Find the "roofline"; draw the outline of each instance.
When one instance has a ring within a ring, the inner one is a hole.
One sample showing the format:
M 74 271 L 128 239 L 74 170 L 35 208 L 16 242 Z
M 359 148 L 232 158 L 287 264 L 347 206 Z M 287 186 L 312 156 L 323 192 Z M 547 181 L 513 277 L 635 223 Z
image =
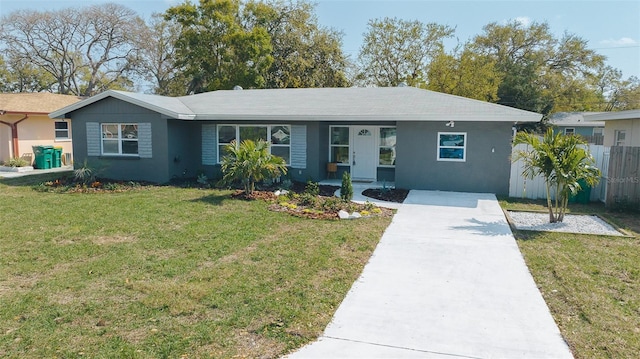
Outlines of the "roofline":
M 495 116 L 488 115 L 484 116 L 472 115 L 448 115 L 444 116 L 438 115 L 415 115 L 401 114 L 385 116 L 375 115 L 255 115 L 233 114 L 204 114 L 196 116 L 194 120 L 201 121 L 295 121 L 353 121 L 357 122 L 376 121 L 393 121 L 397 122 L 426 121 L 449 121 L 472 122 L 480 121 L 487 122 L 508 122 L 512 123 L 531 122 L 539 122 L 542 117 L 538 118 L 517 118 L 520 116 L 515 116 L 505 120 L 496 120 Z
M 177 113 L 173 111 L 170 111 L 163 107 L 157 106 L 130 96 L 123 92 L 112 90 L 108 90 L 99 94 L 80 101 L 48 114 L 50 118 L 65 118 L 67 114 L 74 111 L 91 104 L 104 99 L 108 97 L 112 97 L 150 110 L 167 116 L 173 118 L 184 120 L 192 120 L 197 116 L 193 114 Z M 155 96 L 163 97 L 164 96 L 154 95 Z
M 585 120 L 594 121 L 622 120 L 633 119 L 640 119 L 640 109 L 635 110 L 631 110 L 615 112 L 608 112 L 590 115 L 585 115 Z
M 9 115 L 16 114 L 21 114 L 40 115 L 46 115 L 50 114 L 47 112 L 43 112 L 25 111 L 20 111 L 4 110 L 0 110 L 0 115 L 4 115 L 9 114 Z

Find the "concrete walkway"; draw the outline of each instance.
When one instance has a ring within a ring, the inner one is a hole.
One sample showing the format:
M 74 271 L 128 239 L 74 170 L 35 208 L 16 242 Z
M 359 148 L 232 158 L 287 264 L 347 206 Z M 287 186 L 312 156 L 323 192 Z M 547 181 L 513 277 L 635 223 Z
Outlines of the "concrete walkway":
M 65 166 L 49 169 L 43 170 L 39 169 L 35 169 L 31 171 L 23 172 L 8 172 L 0 171 L 0 178 L 14 178 L 47 173 L 67 172 L 73 170 L 73 166 Z
M 411 191 L 386 231 L 359 279 L 354 284 L 320 339 L 292 354 L 287 358 L 573 358 L 530 274 L 494 195 L 430 191 Z

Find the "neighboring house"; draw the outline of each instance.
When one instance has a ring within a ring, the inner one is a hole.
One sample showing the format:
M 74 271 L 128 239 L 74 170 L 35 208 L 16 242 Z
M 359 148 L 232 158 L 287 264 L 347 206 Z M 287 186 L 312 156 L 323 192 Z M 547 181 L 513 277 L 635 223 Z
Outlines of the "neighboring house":
M 566 135 L 580 135 L 589 143 L 599 145 L 603 144 L 605 122 L 601 121 L 589 121 L 585 120 L 585 116 L 593 115 L 599 113 L 589 112 L 559 112 L 551 115 L 548 122 L 552 125 L 555 131 L 559 131 Z
M 234 90 L 217 91 L 176 98 L 116 91 L 108 91 L 51 113 L 51 118 L 71 118 L 74 124 L 73 139 L 75 161 L 80 164 L 86 159 L 103 170 L 103 177 L 161 182 L 181 177 L 195 177 L 200 170 L 211 177 L 220 176 L 220 161 L 225 146 L 235 140 L 258 139 L 270 140 L 270 153 L 283 157 L 289 166 L 289 176 L 296 181 L 321 180 L 327 178 L 327 163 L 337 163 L 338 179 L 343 171 L 350 171 L 354 181 L 390 181 L 400 188 L 479 192 L 508 194 L 513 127 L 516 123 L 541 121 L 540 114 L 475 100 L 409 87 L 389 88 L 341 88 Z
M 604 146 L 608 147 L 613 146 L 623 146 L 640 147 L 640 109 L 615 112 L 606 112 L 585 116 L 585 120 L 590 121 L 601 121 L 605 123 L 604 142 Z
M 1 93 L 0 98 L 0 162 L 17 157 L 21 157 L 30 160 L 34 159 L 32 146 L 49 145 L 63 148 L 63 153 L 72 153 L 72 133 L 70 120 L 62 118 L 54 121 L 47 115 L 53 111 L 80 101 L 81 99 L 75 96 L 46 93 Z

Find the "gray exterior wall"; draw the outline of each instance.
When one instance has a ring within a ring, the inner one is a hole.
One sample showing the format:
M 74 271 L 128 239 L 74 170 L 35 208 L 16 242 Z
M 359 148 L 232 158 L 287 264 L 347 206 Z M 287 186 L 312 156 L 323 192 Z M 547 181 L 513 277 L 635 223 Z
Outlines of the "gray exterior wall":
M 202 140 L 201 132 L 202 124 L 194 121 L 184 121 L 171 119 L 167 120 L 168 136 L 168 143 L 159 145 L 168 147 L 168 158 L 167 158 L 169 177 L 171 179 L 194 178 L 198 176 L 203 169 L 202 162 L 201 140 Z
M 397 188 L 469 192 L 486 192 L 501 195 L 508 195 L 510 176 L 510 165 L 512 124 L 501 122 L 455 122 L 455 128 L 446 127 L 444 122 L 397 122 L 397 135 L 395 184 Z M 466 162 L 437 161 L 438 132 L 467 132 Z
M 162 183 L 169 181 L 170 177 L 168 169 L 168 135 L 167 120 L 157 113 L 114 98 L 107 98 L 88 106 L 84 107 L 67 115 L 73 120 L 73 139 L 74 167 L 77 168 L 82 166 L 86 160 L 89 166 L 97 170 L 98 177 L 122 180 L 138 180 Z M 87 139 L 87 123 L 150 123 L 152 148 L 151 158 L 109 156 L 88 156 Z

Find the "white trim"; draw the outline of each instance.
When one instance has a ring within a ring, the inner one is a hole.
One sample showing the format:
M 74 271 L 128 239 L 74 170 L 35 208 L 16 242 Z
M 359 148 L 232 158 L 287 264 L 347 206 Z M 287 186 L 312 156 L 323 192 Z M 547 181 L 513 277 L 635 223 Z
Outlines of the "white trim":
M 140 149 L 139 147 L 140 143 L 139 139 L 140 135 L 138 130 L 137 138 L 133 139 L 124 139 L 122 136 L 122 126 L 134 126 L 138 127 L 140 125 L 137 123 L 100 123 L 100 152 L 102 156 L 107 156 L 130 157 L 140 157 Z M 118 141 L 118 153 L 104 153 L 104 141 L 105 139 L 103 129 L 104 125 L 109 126 L 117 126 L 118 132 L 116 138 L 108 139 L 113 141 L 114 140 Z M 122 144 L 124 140 L 131 142 L 137 142 L 138 146 L 137 153 L 133 154 L 127 154 L 122 152 Z
M 437 161 L 458 162 L 466 162 L 467 146 L 467 132 L 437 132 L 437 150 L 436 157 Z M 443 135 L 459 135 L 464 136 L 464 142 L 462 147 L 454 145 L 449 146 L 440 144 L 440 137 Z M 455 158 L 441 158 L 440 155 L 441 149 L 447 149 L 445 148 L 458 149 L 463 149 L 463 156 L 461 159 Z
M 69 120 L 67 119 L 56 119 L 54 123 L 54 141 L 58 142 L 67 141 L 71 141 L 72 139 L 71 128 L 71 124 Z M 65 130 L 61 129 L 60 130 L 55 127 L 57 123 L 64 123 L 67 125 L 66 132 L 67 132 L 67 136 L 65 137 L 58 137 L 57 135 L 57 131 L 65 131 Z

